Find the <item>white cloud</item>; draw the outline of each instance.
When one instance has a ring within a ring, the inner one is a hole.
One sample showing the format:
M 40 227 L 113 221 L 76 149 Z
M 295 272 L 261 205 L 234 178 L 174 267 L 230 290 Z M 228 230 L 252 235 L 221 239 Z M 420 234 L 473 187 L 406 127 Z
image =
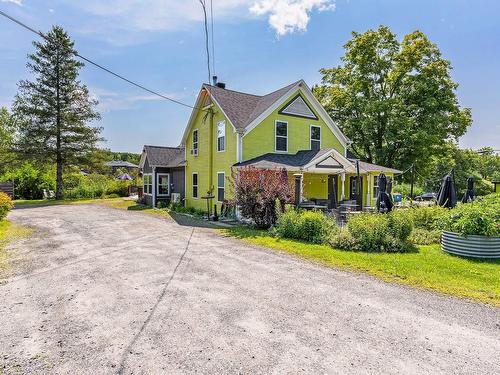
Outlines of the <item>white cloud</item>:
M 198 0 L 105 0 L 61 0 L 68 4 L 94 16 L 92 21 L 81 28 L 81 32 L 104 35 L 115 39 L 116 44 L 120 44 L 120 39 L 143 32 L 187 30 L 194 24 L 203 22 L 203 13 Z M 277 35 L 281 36 L 298 31 L 306 31 L 312 11 L 332 11 L 335 7 L 334 0 L 213 0 L 215 18 L 217 22 L 233 22 L 254 16 L 267 16 L 270 26 L 275 30 Z M 110 30 L 114 31 L 114 36 L 110 34 Z
M 333 0 L 257 0 L 250 8 L 251 13 L 258 15 L 269 15 L 269 24 L 276 32 L 279 37 L 297 31 L 306 31 L 310 18 L 310 13 L 315 10 L 320 11 L 332 11 L 336 8 Z
M 1 2 L 3 2 L 12 3 L 17 5 L 22 6 L 22 0 L 1 0 Z
M 137 30 L 147 31 L 176 30 L 187 28 L 193 22 L 201 22 L 203 19 L 203 14 L 201 6 L 197 0 L 182 1 L 176 0 L 109 0 L 105 1 L 99 0 L 74 1 L 68 3 L 96 16 L 105 17 L 128 27 L 133 27 Z M 250 0 L 219 0 L 213 2 L 215 15 L 217 18 L 222 19 L 226 16 L 231 15 L 241 14 L 245 6 L 248 7 Z

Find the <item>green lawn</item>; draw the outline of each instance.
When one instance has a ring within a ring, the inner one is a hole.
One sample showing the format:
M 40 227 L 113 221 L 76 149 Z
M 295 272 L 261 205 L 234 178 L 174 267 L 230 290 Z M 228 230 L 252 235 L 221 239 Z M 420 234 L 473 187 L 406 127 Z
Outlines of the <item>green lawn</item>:
M 6 267 L 6 263 L 7 255 L 5 252 L 5 247 L 10 241 L 28 236 L 32 229 L 22 227 L 16 224 L 10 222 L 6 220 L 2 220 L 0 223 L 0 275 L 4 271 Z
M 334 249 L 327 245 L 314 245 L 298 241 L 281 239 L 270 236 L 267 231 L 261 231 L 244 227 L 236 227 L 222 230 L 225 235 L 236 237 L 249 243 L 288 253 L 332 267 L 363 272 L 390 282 L 395 282 L 419 288 L 429 289 L 439 292 L 456 296 L 468 298 L 498 306 L 500 306 L 500 260 L 475 260 L 456 257 L 443 253 L 440 249 L 440 245 L 420 246 L 417 253 L 369 253 L 345 251 Z

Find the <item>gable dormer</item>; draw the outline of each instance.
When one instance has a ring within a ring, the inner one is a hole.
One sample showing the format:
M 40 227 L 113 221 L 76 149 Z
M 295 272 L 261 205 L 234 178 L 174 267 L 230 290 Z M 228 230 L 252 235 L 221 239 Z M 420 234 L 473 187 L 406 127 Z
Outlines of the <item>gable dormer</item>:
M 302 96 L 300 93 L 299 93 L 283 106 L 283 108 L 277 113 L 285 115 L 305 118 L 309 119 L 318 120 L 318 118 L 313 110 Z

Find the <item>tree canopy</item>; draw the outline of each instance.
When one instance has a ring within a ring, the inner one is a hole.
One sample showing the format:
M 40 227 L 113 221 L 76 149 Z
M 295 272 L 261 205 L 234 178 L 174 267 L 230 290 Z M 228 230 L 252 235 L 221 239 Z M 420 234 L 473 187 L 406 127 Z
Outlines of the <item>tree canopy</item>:
M 28 68 L 34 76 L 34 80 L 24 80 L 19 83 L 19 90 L 14 103 L 14 112 L 19 118 L 19 141 L 17 145 L 17 151 L 25 158 L 40 160 L 56 164 L 56 196 L 59 200 L 63 194 L 63 168 L 84 162 L 100 140 L 100 128 L 89 126 L 89 122 L 99 119 L 99 114 L 93 109 L 98 102 L 90 97 L 87 87 L 78 80 L 79 70 L 85 65 L 76 59 L 76 53 L 73 43 L 66 32 L 60 27 L 54 26 L 43 42 L 33 42 L 36 52 L 28 56 Z
M 351 150 L 361 159 L 390 167 L 404 169 L 414 163 L 418 165 L 425 165 L 431 156 L 439 152 L 448 140 L 455 140 L 464 134 L 472 122 L 470 109 L 460 107 L 456 94 L 457 84 L 450 77 L 451 63 L 443 58 L 438 47 L 434 44 L 419 30 L 405 36 L 401 42 L 387 27 L 381 26 L 376 30 L 369 30 L 364 33 L 353 32 L 353 38 L 345 44 L 345 54 L 342 58 L 342 64 L 336 67 L 321 69 L 322 83 L 314 88 L 315 94 L 334 120 L 338 123 L 345 135 L 352 140 Z

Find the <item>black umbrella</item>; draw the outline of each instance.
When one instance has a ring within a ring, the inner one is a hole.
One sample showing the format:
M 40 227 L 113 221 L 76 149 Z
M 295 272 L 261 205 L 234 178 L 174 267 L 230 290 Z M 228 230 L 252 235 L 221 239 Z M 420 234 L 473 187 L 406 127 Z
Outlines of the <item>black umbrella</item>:
M 469 177 L 467 180 L 467 189 L 462 199 L 462 203 L 466 203 L 470 202 L 474 200 L 474 191 L 473 189 L 474 185 L 474 181 L 473 177 Z
M 378 178 L 379 188 L 376 204 L 377 210 L 380 212 L 389 212 L 392 210 L 393 206 L 392 200 L 391 200 L 389 195 L 386 190 L 387 188 L 387 179 L 385 174 L 381 173 Z
M 443 180 L 442 184 L 439 191 L 437 201 L 438 205 L 449 208 L 452 208 L 456 206 L 457 200 L 455 188 L 452 177 L 451 175 L 446 175 Z
M 387 193 L 389 196 L 392 202 L 392 194 L 393 180 L 392 178 L 388 178 L 387 181 Z

